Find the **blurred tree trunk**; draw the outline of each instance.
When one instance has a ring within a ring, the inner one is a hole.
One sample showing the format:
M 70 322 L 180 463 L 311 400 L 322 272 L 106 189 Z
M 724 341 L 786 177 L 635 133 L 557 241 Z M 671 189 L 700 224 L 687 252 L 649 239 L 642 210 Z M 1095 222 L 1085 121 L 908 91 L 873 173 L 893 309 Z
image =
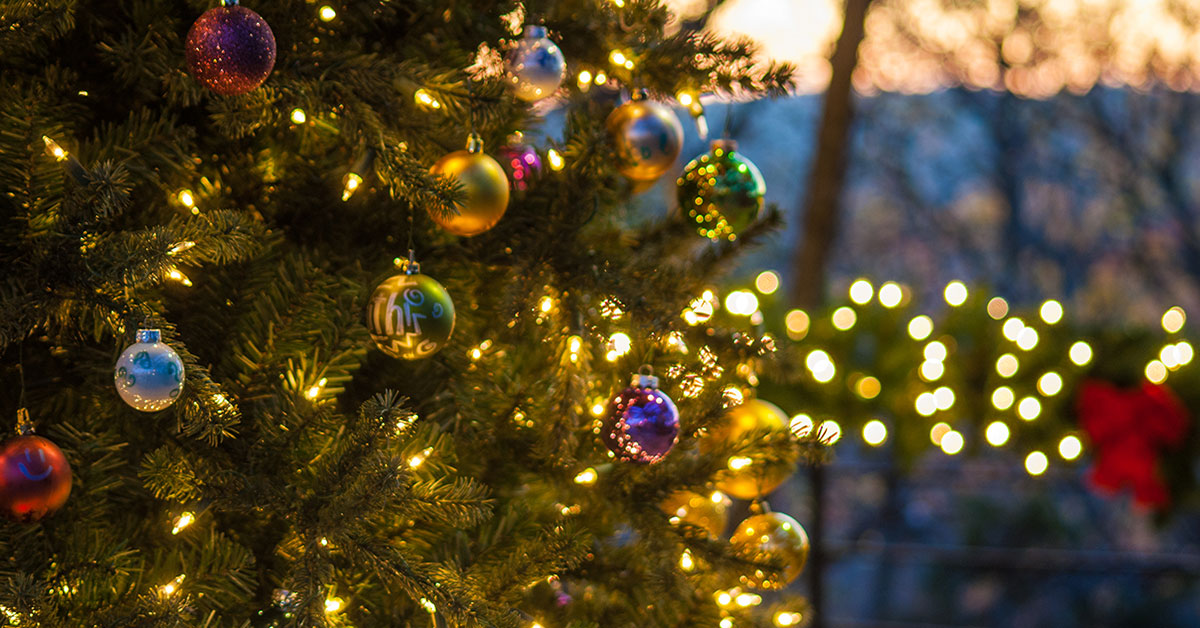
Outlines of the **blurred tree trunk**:
M 843 28 L 830 60 L 832 68 L 831 82 L 825 95 L 817 145 L 809 182 L 799 242 L 793 260 L 791 297 L 794 304 L 808 309 L 818 305 L 824 296 L 826 270 L 829 254 L 837 234 L 839 204 L 845 173 L 850 127 L 853 115 L 852 88 L 851 79 L 858 60 L 858 48 L 864 36 L 864 20 L 871 0 L 846 0 Z

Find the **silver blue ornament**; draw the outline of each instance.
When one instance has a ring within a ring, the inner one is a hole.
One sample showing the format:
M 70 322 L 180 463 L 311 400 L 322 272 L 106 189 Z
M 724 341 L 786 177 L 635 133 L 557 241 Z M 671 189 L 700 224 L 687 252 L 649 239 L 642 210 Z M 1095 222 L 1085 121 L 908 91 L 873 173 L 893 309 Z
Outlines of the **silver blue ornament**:
M 160 342 L 161 337 L 159 329 L 138 329 L 135 343 L 125 349 L 115 365 L 114 382 L 118 392 L 124 402 L 135 409 L 145 412 L 153 412 L 167 408 L 177 400 L 183 388 L 185 376 L 183 363 L 178 354 L 167 344 Z
M 553 94 L 560 86 L 566 75 L 566 64 L 564 56 L 558 46 L 547 37 L 547 29 L 542 26 L 525 26 L 523 37 L 514 49 L 510 51 L 506 58 L 506 68 L 516 96 L 520 99 L 529 102 L 540 100 Z

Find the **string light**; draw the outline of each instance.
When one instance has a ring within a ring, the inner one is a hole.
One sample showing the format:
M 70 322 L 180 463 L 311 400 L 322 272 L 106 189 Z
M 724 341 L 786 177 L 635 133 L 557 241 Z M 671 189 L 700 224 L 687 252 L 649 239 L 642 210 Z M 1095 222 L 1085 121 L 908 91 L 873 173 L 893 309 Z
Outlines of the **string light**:
M 1033 476 L 1040 476 L 1048 469 L 1048 459 L 1045 454 L 1040 451 L 1033 451 L 1025 458 L 1025 468 L 1028 473 Z
M 1039 312 L 1040 316 L 1045 323 L 1053 325 L 1057 323 L 1062 319 L 1064 312 L 1062 305 L 1058 301 L 1052 300 L 1047 300 L 1041 306 Z
M 778 274 L 771 270 L 767 270 L 759 273 L 756 277 L 755 282 L 755 286 L 758 291 L 766 296 L 774 293 L 778 290 L 780 283 L 780 278 Z
M 623 67 L 627 69 L 633 69 L 634 66 L 633 61 L 622 52 L 618 50 L 611 51 L 609 56 L 610 62 L 615 65 Z
M 1002 377 L 1009 378 L 1016 374 L 1019 367 L 1019 361 L 1016 356 L 1010 353 L 1002 354 L 997 360 L 996 365 L 997 373 Z
M 964 283 L 956 280 L 947 284 L 944 290 L 943 295 L 946 302 L 953 307 L 957 307 L 964 304 L 968 296 L 968 290 Z
M 777 626 L 786 627 L 798 625 L 802 621 L 803 617 L 800 613 L 796 612 L 781 611 L 776 614 L 774 620 Z
M 916 412 L 922 416 L 932 416 L 937 410 L 937 404 L 933 394 L 929 392 L 924 392 L 917 396 L 914 405 Z
M 792 340 L 800 340 L 807 335 L 810 324 L 809 316 L 803 310 L 793 309 L 786 314 L 785 319 L 785 324 L 788 335 Z
M 1190 363 L 1194 356 L 1194 350 L 1191 344 L 1186 341 L 1181 341 L 1175 344 L 1177 357 L 1180 365 L 1185 365 Z
M 945 386 L 943 386 L 936 389 L 933 393 L 934 399 L 937 409 L 942 411 L 949 410 L 955 404 L 955 395 L 952 389 Z
M 864 424 L 862 432 L 864 441 L 872 446 L 880 446 L 886 441 L 888 434 L 887 426 L 881 421 L 876 418 Z
M 1174 306 L 1166 311 L 1163 315 L 1161 321 L 1163 329 L 1169 333 L 1175 333 L 1181 330 L 1186 320 L 1186 314 L 1182 307 Z
M 437 612 L 435 604 L 431 601 L 423 597 L 419 599 L 419 604 L 431 615 Z
M 421 88 L 414 91 L 414 100 L 419 107 L 428 110 L 439 110 L 443 105 L 433 95 L 428 89 Z
M 565 165 L 565 161 L 561 154 L 555 149 L 552 148 L 547 150 L 547 160 L 552 171 L 561 171 Z
M 1021 399 L 1017 406 L 1017 413 L 1023 420 L 1030 421 L 1036 419 L 1040 414 L 1042 409 L 1040 401 L 1033 397 L 1026 397 Z
M 860 278 L 852 283 L 849 288 L 849 298 L 856 304 L 862 305 L 868 303 L 871 299 L 874 293 L 873 287 L 868 280 Z
M 329 22 L 336 18 L 337 14 L 334 8 L 328 5 L 324 5 L 319 10 L 319 19 L 325 22 Z
M 991 399 L 993 406 L 998 410 L 1006 410 L 1012 406 L 1015 401 L 1015 397 L 1013 389 L 1007 386 L 1000 386 L 993 391 Z
M 739 606 L 744 608 L 761 604 L 762 598 L 757 594 L 748 592 L 744 592 L 737 595 L 734 602 Z
M 806 365 L 815 379 L 822 383 L 826 383 L 832 380 L 836 373 L 836 368 L 828 353 L 820 349 L 810 352 L 806 357 Z
M 176 578 L 160 587 L 159 590 L 160 594 L 167 597 L 174 595 L 179 589 L 181 585 L 186 578 L 186 574 L 179 574 Z
M 691 554 L 689 550 L 685 549 L 681 555 L 680 562 L 680 568 L 684 571 L 692 571 L 695 565 Z
M 608 351 L 605 357 L 611 362 L 615 362 L 617 358 L 629 353 L 632 346 L 632 342 L 629 336 L 622 332 L 616 332 L 609 337 L 608 344 Z
M 824 420 L 818 428 L 817 437 L 819 441 L 826 445 L 832 445 L 839 441 L 842 436 L 842 429 L 839 423 L 833 420 Z
M 577 81 L 580 86 L 590 86 L 593 76 L 589 70 L 583 70 L 578 74 Z
M 965 443 L 962 434 L 954 430 L 950 430 L 944 434 L 940 440 L 939 445 L 945 454 L 950 455 L 955 455 L 961 451 Z
M 907 327 L 907 331 L 911 338 L 917 341 L 923 340 L 929 337 L 933 330 L 933 323 L 931 317 L 924 315 L 920 315 L 911 319 Z
M 305 393 L 306 398 L 310 400 L 315 400 L 320 395 L 322 390 L 327 383 L 328 379 L 323 377 L 314 385 L 309 388 Z
M 294 124 L 299 125 L 305 124 L 307 121 L 307 117 L 306 112 L 300 108 L 296 108 L 291 111 L 290 118 Z
M 719 628 L 733 628 L 734 622 L 732 618 L 728 617 L 725 617 L 720 620 L 719 624 Z
M 607 75 L 602 71 L 597 71 L 595 78 L 593 82 L 597 85 L 603 85 L 607 83 L 608 79 Z
M 415 469 L 423 465 L 427 459 L 433 452 L 433 448 L 426 448 L 417 454 L 413 455 L 408 462 L 409 467 Z
M 598 475 L 595 469 L 590 466 L 576 475 L 573 480 L 576 484 L 587 485 L 593 484 L 597 480 Z
M 1002 332 L 1005 338 L 1010 341 L 1016 342 L 1021 332 L 1026 327 L 1020 318 L 1012 317 L 1005 321 L 1002 327 Z
M 831 318 L 833 326 L 840 331 L 846 331 L 852 328 L 855 324 L 857 320 L 856 312 L 850 307 L 844 306 L 836 309 L 833 313 Z
M 1009 306 L 1006 300 L 1001 297 L 995 297 L 988 301 L 986 308 L 987 312 L 990 317 L 995 320 L 1001 320 L 1009 313 Z
M 194 196 L 191 190 L 187 189 L 181 189 L 176 195 L 176 197 L 181 204 L 190 210 L 193 215 L 197 215 L 201 212 L 196 205 Z
M 927 382 L 932 382 L 941 378 L 945 370 L 943 363 L 941 361 L 929 360 L 925 360 L 922 364 L 919 370 L 919 374 L 922 379 Z
M 1176 370 L 1180 365 L 1178 357 L 1177 347 L 1173 344 L 1169 344 L 1161 348 L 1159 355 L 1159 360 L 1170 370 Z
M 1158 384 L 1162 383 L 1167 377 L 1168 370 L 1164 364 L 1159 359 L 1155 359 L 1148 362 L 1145 368 L 1145 376 L 1151 383 Z
M 812 430 L 814 423 L 809 415 L 803 413 L 799 413 L 791 418 L 789 422 L 789 429 L 798 437 L 802 438 L 807 436 Z
M 886 308 L 890 309 L 900 305 L 904 297 L 904 292 L 901 286 L 894 282 L 886 282 L 880 288 L 878 296 L 880 303 Z
M 987 442 L 994 447 L 998 447 L 1002 446 L 1009 440 L 1010 434 L 1010 430 L 1006 424 L 1000 421 L 994 421 L 986 427 L 985 435 Z
M 728 459 L 727 464 L 728 468 L 735 471 L 743 469 L 751 465 L 753 461 L 751 458 L 743 456 L 733 456 Z
M 167 256 L 175 256 L 194 247 L 196 243 L 192 241 L 182 241 L 171 247 L 167 252 Z
M 946 434 L 953 431 L 949 424 L 944 422 L 940 422 L 931 427 L 930 434 L 931 442 L 935 445 L 940 447 L 942 439 Z
M 171 266 L 167 272 L 167 277 L 182 284 L 187 287 L 191 287 L 193 284 L 191 280 L 181 271 L 177 267 Z
M 343 202 L 348 201 L 355 193 L 363 183 L 363 178 L 357 173 L 353 172 L 349 172 L 342 178 L 343 190 L 341 198 Z
M 575 363 L 579 361 L 579 355 L 582 348 L 582 338 L 577 335 L 573 335 L 568 338 L 567 345 L 569 354 L 569 358 L 572 363 Z
M 539 308 L 542 313 L 549 313 L 553 307 L 553 299 L 548 296 L 543 296 L 539 302 Z
M 178 535 L 183 530 L 189 526 L 195 521 L 195 515 L 191 512 L 183 512 L 175 519 L 171 533 L 173 535 Z
M 935 361 L 944 361 L 949 353 L 944 343 L 937 341 L 932 341 L 926 345 L 923 351 L 923 354 L 926 360 Z
M 1016 343 L 1019 348 L 1025 351 L 1029 351 L 1036 347 L 1039 340 L 1038 332 L 1033 328 L 1028 326 L 1021 330 L 1017 338 Z
M 881 391 L 881 384 L 879 380 L 872 376 L 866 376 L 859 379 L 855 385 L 855 391 L 862 399 L 874 399 Z
M 1058 450 L 1060 454 L 1065 460 L 1069 461 L 1077 459 L 1082 454 L 1082 443 L 1079 438 L 1073 435 L 1068 435 L 1061 439 L 1059 443 Z
M 336 613 L 342 610 L 344 603 L 342 599 L 335 597 L 330 597 L 325 600 L 324 605 L 325 612 L 328 614 Z
M 61 162 L 65 160 L 69 157 L 69 153 L 64 149 L 53 139 L 47 136 L 42 136 L 45 147 L 46 153 Z
M 1045 396 L 1053 396 L 1059 393 L 1062 389 L 1062 378 L 1056 372 L 1047 372 L 1039 378 L 1037 385 L 1039 392 Z
M 725 307 L 731 314 L 743 316 L 749 316 L 758 310 L 759 305 L 757 297 L 751 291 L 741 290 L 730 292 L 726 297 L 725 302 Z
M 1083 341 L 1078 341 L 1073 343 L 1069 350 L 1069 358 L 1076 366 L 1083 366 L 1090 362 L 1093 356 L 1093 352 L 1089 344 Z

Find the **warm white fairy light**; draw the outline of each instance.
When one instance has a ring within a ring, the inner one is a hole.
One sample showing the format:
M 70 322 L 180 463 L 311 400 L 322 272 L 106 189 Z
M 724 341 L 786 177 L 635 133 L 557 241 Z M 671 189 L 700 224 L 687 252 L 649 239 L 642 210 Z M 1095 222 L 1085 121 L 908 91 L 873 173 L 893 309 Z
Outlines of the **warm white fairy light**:
M 632 342 L 630 337 L 626 334 L 622 332 L 616 332 L 609 337 L 608 344 L 608 351 L 606 355 L 606 359 L 611 362 L 616 360 L 616 359 L 629 353 L 632 347 Z
M 574 477 L 574 481 L 576 484 L 587 485 L 593 484 L 597 480 L 598 475 L 595 469 L 591 467 L 589 467 L 579 473 Z
M 941 446 L 942 438 L 947 434 L 953 431 L 950 425 L 944 422 L 939 422 L 931 427 L 930 434 L 930 441 L 936 446 Z
M 956 397 L 952 389 L 945 386 L 943 386 L 936 389 L 933 393 L 934 399 L 937 409 L 943 411 L 948 410 L 954 405 Z
M 191 512 L 183 512 L 175 519 L 171 533 L 173 535 L 177 535 L 189 526 L 195 521 L 195 515 Z
M 335 19 L 337 15 L 336 10 L 332 7 L 328 5 L 325 5 L 319 8 L 319 19 L 325 22 L 329 22 Z
M 680 568 L 684 571 L 692 571 L 695 566 L 692 556 L 689 550 L 685 549 L 681 554 L 680 563 Z
M 744 592 L 737 595 L 734 602 L 739 606 L 744 608 L 754 606 L 761 604 L 762 599 L 760 595 L 748 592 Z
M 1145 375 L 1146 379 L 1155 384 L 1159 384 L 1166 380 L 1168 372 L 1167 368 L 1162 361 L 1155 359 L 1148 362 L 1145 368 Z
M 963 448 L 965 441 L 961 433 L 951 430 L 942 435 L 939 445 L 945 454 L 950 455 L 957 455 Z
M 999 386 L 993 392 L 991 398 L 992 405 L 998 410 L 1006 410 L 1012 406 L 1015 401 L 1015 395 L 1013 389 L 1007 386 Z
M 741 290 L 730 292 L 726 297 L 725 302 L 725 307 L 731 314 L 743 316 L 749 316 L 758 310 L 759 305 L 757 297 L 751 291 Z
M 1029 351 L 1037 346 L 1039 339 L 1039 335 L 1035 329 L 1028 326 L 1021 330 L 1017 338 L 1016 343 L 1019 348 L 1025 351 Z
M 1068 435 L 1060 440 L 1058 447 L 1059 454 L 1066 460 L 1070 461 L 1078 458 L 1082 453 L 1083 448 L 1081 440 L 1077 437 L 1073 435 Z
M 591 72 L 587 70 L 581 70 L 577 77 L 577 81 L 580 86 L 590 86 L 593 76 Z
M 997 360 L 996 365 L 996 372 L 1002 377 L 1009 378 L 1015 375 L 1019 368 L 1019 361 L 1015 355 L 1009 353 L 1001 355 Z
M 167 256 L 176 256 L 192 248 L 197 244 L 193 241 L 181 241 L 172 246 L 167 252 Z
M 1177 358 L 1181 366 L 1189 364 L 1192 360 L 1194 356 L 1194 350 L 1191 344 L 1186 341 L 1181 341 L 1175 344 Z
M 544 296 L 540 299 L 538 307 L 542 313 L 548 313 L 552 310 L 553 306 L 553 299 L 548 296 Z
M 327 378 L 321 378 L 319 381 L 308 389 L 305 394 L 306 398 L 310 400 L 315 400 L 320 395 L 322 390 L 326 385 L 328 381 Z
M 46 153 L 52 156 L 58 161 L 63 161 L 67 159 L 70 154 L 64 149 L 53 139 L 47 136 L 41 136 L 45 146 Z
M 425 449 L 411 457 L 408 462 L 409 467 L 414 469 L 418 468 L 424 464 L 433 451 L 433 448 L 425 448 Z
M 1000 320 L 1007 316 L 1009 309 L 1009 305 L 1004 298 L 997 296 L 989 300 L 986 307 L 986 311 L 991 318 L 995 320 Z
M 440 109 L 442 105 L 433 95 L 430 91 L 423 88 L 415 90 L 414 95 L 414 101 L 420 106 L 425 109 L 434 110 Z
M 796 340 L 801 340 L 808 333 L 810 322 L 809 316 L 803 310 L 793 309 L 786 314 L 785 319 L 785 325 L 789 338 Z
M 780 277 L 775 271 L 767 270 L 759 273 L 755 279 L 755 288 L 761 293 L 765 295 L 774 294 L 778 289 L 780 285 Z
M 1010 435 L 1010 429 L 1004 422 L 998 421 L 994 421 L 987 426 L 985 432 L 985 436 L 988 443 L 994 447 L 999 447 L 1008 442 Z
M 290 118 L 293 123 L 297 125 L 301 125 L 307 123 L 307 116 L 305 111 L 301 108 L 294 108 L 290 114 Z
M 886 441 L 888 434 L 887 426 L 881 421 L 876 418 L 864 424 L 862 432 L 864 441 L 871 446 L 880 446 Z
M 843 433 L 840 424 L 833 420 L 825 420 L 818 426 L 817 436 L 818 440 L 824 444 L 828 445 L 832 445 L 839 441 Z
M 328 614 L 332 614 L 341 611 L 344 605 L 344 601 L 342 599 L 335 597 L 330 597 L 325 600 L 324 605 L 325 612 Z
M 777 626 L 786 627 L 798 625 L 803 619 L 801 613 L 796 612 L 780 611 L 774 616 L 774 621 Z
M 1174 306 L 1166 311 L 1163 315 L 1161 321 L 1163 329 L 1169 333 L 1175 333 L 1181 330 L 1186 321 L 1186 314 L 1182 307 Z
M 1036 397 L 1025 397 L 1018 402 L 1017 407 L 1017 414 L 1023 419 L 1027 421 L 1031 421 L 1037 418 L 1040 414 L 1042 410 L 1041 402 Z
M 836 373 L 836 368 L 828 353 L 822 350 L 817 349 L 809 353 L 806 358 L 806 366 L 816 380 L 822 383 L 827 383 L 833 379 Z
M 1083 366 L 1087 364 L 1092 360 L 1093 353 L 1092 349 L 1088 343 L 1083 341 L 1078 341 L 1073 343 L 1069 350 L 1069 357 L 1072 362 L 1078 366 Z
M 1043 474 L 1048 468 L 1048 458 L 1042 451 L 1033 451 L 1025 458 L 1025 469 L 1030 475 L 1039 476 Z
M 1039 392 L 1045 396 L 1053 396 L 1058 394 L 1062 389 L 1063 385 L 1063 381 L 1061 377 L 1058 373 L 1052 371 L 1044 374 L 1038 379 L 1037 386 Z
M 734 622 L 732 618 L 728 617 L 725 617 L 720 620 L 719 624 L 719 628 L 734 628 Z
M 937 341 L 932 341 L 926 345 L 923 351 L 924 358 L 927 360 L 936 361 L 944 361 L 948 355 L 948 351 L 944 343 Z
M 894 308 L 901 304 L 904 297 L 904 290 L 900 285 L 894 282 L 886 282 L 879 288 L 878 298 L 881 304 L 886 308 Z
M 931 317 L 924 315 L 919 315 L 910 320 L 907 329 L 909 336 L 915 340 L 920 341 L 929 337 L 933 330 L 933 323 Z
M 789 422 L 789 428 L 792 433 L 801 438 L 805 437 L 811 433 L 814 423 L 811 417 L 807 414 L 803 413 L 799 413 L 791 418 Z
M 937 403 L 932 392 L 924 392 L 917 396 L 914 405 L 916 412 L 922 416 L 930 416 L 937 411 Z
M 160 594 L 167 597 L 174 595 L 179 589 L 186 578 L 186 574 L 180 574 L 169 582 L 159 587 Z
M 432 615 L 437 612 L 435 604 L 431 601 L 423 597 L 419 599 L 419 603 L 425 611 Z
M 1163 347 L 1162 347 L 1159 353 L 1159 360 L 1170 370 L 1176 370 L 1180 365 L 1177 348 L 1175 344 L 1169 344 Z
M 749 467 L 753 462 L 751 458 L 743 456 L 732 456 L 727 461 L 727 465 L 729 469 L 736 471 Z
M 172 266 L 167 270 L 167 277 L 180 283 L 185 286 L 190 287 L 193 285 L 192 281 L 180 270 L 176 267 Z
M 1062 304 L 1055 300 L 1047 300 L 1041 306 L 1039 310 L 1039 314 L 1043 321 L 1051 325 L 1056 324 L 1062 319 L 1064 312 Z
M 849 298 L 856 304 L 862 305 L 868 303 L 872 298 L 874 294 L 874 289 L 871 283 L 865 279 L 858 279 L 851 284 L 849 288 Z
M 343 189 L 341 198 L 343 202 L 348 201 L 355 193 L 359 189 L 363 182 L 363 178 L 358 173 L 350 172 L 343 177 Z
M 852 328 L 857 323 L 857 316 L 855 311 L 851 307 L 844 306 L 836 309 L 831 316 L 831 320 L 834 327 L 840 331 L 846 331 Z
M 1010 341 L 1016 342 L 1021 332 L 1025 327 L 1024 321 L 1017 317 L 1011 317 L 1002 324 L 1002 332 L 1005 338 Z
M 949 283 L 945 287 L 943 295 L 946 302 L 953 307 L 957 307 L 964 304 L 968 296 L 968 289 L 964 283 L 956 280 Z

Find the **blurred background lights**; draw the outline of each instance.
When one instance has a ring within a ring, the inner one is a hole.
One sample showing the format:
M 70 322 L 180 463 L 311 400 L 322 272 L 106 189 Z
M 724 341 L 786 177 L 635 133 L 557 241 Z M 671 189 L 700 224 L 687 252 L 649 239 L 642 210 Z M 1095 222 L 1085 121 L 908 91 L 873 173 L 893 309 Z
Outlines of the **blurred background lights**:
M 862 305 L 868 303 L 873 296 L 874 292 L 872 284 L 865 279 L 858 279 L 851 284 L 849 290 L 849 298 L 856 304 Z
M 920 365 L 919 374 L 922 379 L 928 382 L 936 381 L 941 378 L 945 370 L 943 362 L 934 360 L 926 360 Z
M 1033 328 L 1028 326 L 1021 330 L 1017 338 L 1016 343 L 1019 348 L 1025 351 L 1029 351 L 1036 347 L 1039 340 L 1038 332 Z
M 1162 347 L 1159 353 L 1159 359 L 1168 369 L 1173 370 L 1179 367 L 1179 363 L 1177 347 L 1173 343 Z
M 799 625 L 803 618 L 802 613 L 782 611 L 775 615 L 774 620 L 777 626 L 785 627 Z
M 933 394 L 929 392 L 924 392 L 917 396 L 914 405 L 916 412 L 923 416 L 930 416 L 937 411 L 937 404 Z
M 1071 361 L 1078 366 L 1083 366 L 1087 364 L 1091 361 L 1093 353 L 1089 344 L 1083 341 L 1077 341 L 1071 345 L 1068 353 Z
M 1010 353 L 1001 355 L 997 360 L 996 365 L 996 372 L 1002 377 L 1009 378 L 1016 374 L 1019 367 L 1019 362 L 1015 355 Z
M 832 323 L 835 328 L 841 331 L 845 331 L 851 329 L 857 321 L 857 316 L 854 310 L 849 307 L 844 306 L 836 309 L 832 315 Z
M 1048 460 L 1045 454 L 1040 451 L 1033 451 L 1025 458 L 1025 469 L 1030 475 L 1037 476 L 1041 475 L 1048 469 Z
M 946 285 L 943 295 L 947 303 L 953 307 L 957 307 L 964 304 L 968 296 L 968 290 L 964 283 L 960 281 L 952 281 Z
M 1175 344 L 1177 358 L 1180 365 L 1185 365 L 1190 363 L 1194 356 L 1194 350 L 1191 344 L 1186 341 L 1181 341 Z
M 791 418 L 789 424 L 790 429 L 797 437 L 805 437 L 811 432 L 814 424 L 810 416 L 803 413 L 799 413 Z
M 955 455 L 961 451 L 965 442 L 963 436 L 958 431 L 950 430 L 943 435 L 939 444 L 944 453 L 948 455 Z
M 998 421 L 994 421 L 986 427 L 985 436 L 987 441 L 991 446 L 998 447 L 1003 446 L 1009 439 L 1010 435 L 1010 431 L 1008 427 L 1004 422 Z
M 1168 370 L 1162 361 L 1155 359 L 1148 362 L 1145 368 L 1145 376 L 1151 383 L 1158 384 L 1162 383 L 1167 377 Z
M 919 315 L 910 320 L 907 330 L 911 338 L 918 341 L 923 340 L 929 337 L 933 330 L 933 325 L 932 320 L 929 316 L 923 315 Z
M 1000 386 L 994 390 L 991 399 L 993 406 L 998 410 L 1006 410 L 1012 406 L 1015 400 L 1013 389 L 1007 386 Z
M 1174 306 L 1166 311 L 1163 315 L 1161 322 L 1163 329 L 1169 333 L 1174 333 L 1181 330 L 1186 320 L 1186 315 L 1183 309 L 1178 306 Z
M 337 13 L 334 8 L 328 5 L 325 5 L 319 8 L 319 18 L 325 22 L 329 22 L 336 18 Z
M 836 421 L 830 420 L 825 420 L 820 425 L 817 433 L 819 441 L 827 445 L 832 445 L 839 441 L 842 435 L 842 428 Z
M 743 316 L 749 316 L 758 310 L 759 305 L 757 297 L 751 291 L 741 290 L 730 292 L 726 297 L 725 302 L 725 307 L 731 314 Z
M 298 125 L 306 123 L 307 119 L 306 112 L 300 108 L 296 108 L 291 111 L 290 118 L 293 123 Z
M 767 270 L 757 274 L 755 281 L 755 286 L 758 291 L 766 296 L 774 293 L 778 290 L 780 283 L 780 277 L 775 271 Z
M 880 446 L 886 441 L 888 434 L 887 426 L 881 421 L 876 418 L 864 424 L 862 432 L 864 441 L 872 446 Z
M 1037 387 L 1040 393 L 1046 396 L 1053 396 L 1059 393 L 1062 389 L 1063 384 L 1061 376 L 1052 371 L 1044 374 L 1040 377 L 1037 383 Z
M 859 379 L 855 385 L 855 391 L 862 399 L 874 399 L 881 391 L 881 384 L 879 380 L 872 376 L 866 376 Z
M 809 316 L 803 311 L 798 309 L 793 309 L 786 314 L 785 319 L 785 324 L 789 338 L 793 340 L 801 340 L 807 333 L 809 328 L 810 322 Z
M 955 394 L 951 388 L 943 386 L 936 389 L 933 393 L 934 398 L 937 409 L 944 411 L 950 409 L 955 404 Z
M 1016 342 L 1021 332 L 1025 327 L 1024 323 L 1020 318 L 1012 317 L 1005 321 L 1002 327 L 1003 336 L 1010 341 Z
M 1064 459 L 1069 461 L 1077 459 L 1081 455 L 1083 447 L 1079 438 L 1073 435 L 1068 435 L 1061 439 L 1058 448 L 1060 454 Z
M 1025 397 L 1018 402 L 1017 411 L 1018 415 L 1024 420 L 1029 421 L 1036 419 L 1041 414 L 1041 404 L 1039 400 L 1033 397 Z
M 941 446 L 942 438 L 948 433 L 952 431 L 952 428 L 946 422 L 940 422 L 931 427 L 930 434 L 931 442 L 936 446 Z
M 894 308 L 901 304 L 903 300 L 903 290 L 900 285 L 894 282 L 886 282 L 879 289 L 878 297 L 881 304 L 886 308 Z
M 988 301 L 986 308 L 988 315 L 995 320 L 1000 320 L 1007 316 L 1009 310 L 1009 306 L 1006 300 L 1001 297 L 994 297 Z
M 1040 316 L 1045 323 L 1053 325 L 1057 323 L 1063 318 L 1063 307 L 1058 301 L 1052 300 L 1047 300 L 1041 306 L 1039 312 Z
M 923 351 L 923 354 L 926 360 L 935 361 L 942 361 L 946 359 L 948 352 L 945 344 L 939 341 L 932 341 L 926 345 Z

